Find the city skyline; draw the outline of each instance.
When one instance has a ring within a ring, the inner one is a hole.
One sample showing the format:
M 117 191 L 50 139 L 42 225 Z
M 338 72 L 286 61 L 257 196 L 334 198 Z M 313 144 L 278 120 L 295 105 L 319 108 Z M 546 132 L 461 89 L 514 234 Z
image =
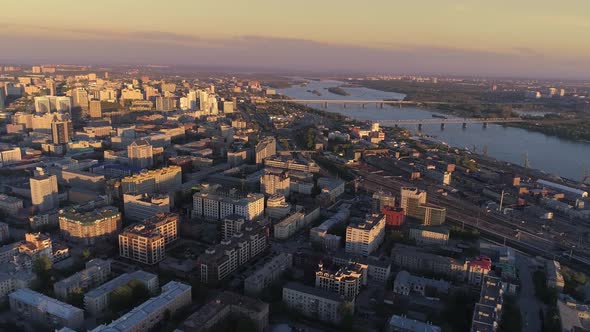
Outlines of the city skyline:
M 467 75 L 549 77 L 582 79 L 590 75 L 590 44 L 582 42 L 590 25 L 587 18 L 589 2 L 570 0 L 558 7 L 548 1 L 498 1 L 492 4 L 480 1 L 422 1 L 418 3 L 397 3 L 377 0 L 362 4 L 330 1 L 285 3 L 258 0 L 245 3 L 195 3 L 179 1 L 174 4 L 144 1 L 141 6 L 131 2 L 104 1 L 103 5 L 91 8 L 81 3 L 56 2 L 50 7 L 39 1 L 25 1 L 17 5 L 9 3 L 3 6 L 10 14 L 0 20 L 0 36 L 9 47 L 0 55 L 0 61 L 17 63 L 52 62 L 61 63 L 144 64 L 185 65 L 254 68 L 273 70 L 422 73 Z

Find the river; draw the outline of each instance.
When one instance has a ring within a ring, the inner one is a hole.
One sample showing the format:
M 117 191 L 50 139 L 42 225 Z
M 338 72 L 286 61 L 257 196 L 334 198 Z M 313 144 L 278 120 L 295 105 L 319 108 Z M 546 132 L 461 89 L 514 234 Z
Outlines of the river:
M 439 125 L 424 125 L 421 133 L 433 136 L 455 147 L 466 148 L 481 154 L 486 149 L 488 156 L 515 164 L 523 165 L 526 157 L 529 161 L 529 166 L 546 172 L 575 180 L 580 181 L 587 171 L 590 176 L 590 144 L 585 142 L 576 142 L 522 129 L 491 124 L 486 129 L 480 124 L 473 124 L 464 129 L 461 124 L 446 124 L 443 131 Z M 386 92 L 365 88 L 344 88 L 350 95 L 344 96 L 332 93 L 326 90 L 330 87 L 341 86 L 343 82 L 323 80 L 324 81 L 309 81 L 308 85 L 304 87 L 297 85 L 276 91 L 282 94 L 295 99 L 343 99 L 366 100 L 403 99 L 406 95 L 398 93 Z M 326 110 L 345 115 L 349 117 L 364 120 L 432 119 L 432 114 L 441 114 L 422 108 L 412 107 L 384 106 L 383 109 L 367 104 L 364 109 L 361 105 L 348 104 L 345 109 L 342 105 L 330 104 Z M 417 133 L 417 126 L 411 125 L 407 128 Z M 309 106 L 325 109 L 320 105 L 309 104 Z M 320 96 L 310 92 L 315 90 L 321 92 Z

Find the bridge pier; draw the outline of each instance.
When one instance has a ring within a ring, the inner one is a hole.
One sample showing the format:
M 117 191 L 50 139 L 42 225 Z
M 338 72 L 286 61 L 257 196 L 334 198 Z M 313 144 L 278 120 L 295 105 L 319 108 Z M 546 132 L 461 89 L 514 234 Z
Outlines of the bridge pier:
M 462 125 L 463 130 L 464 129 L 467 128 L 467 123 L 464 122 Z
M 421 131 L 422 129 L 422 124 L 418 124 L 418 130 Z
M 363 102 L 362 106 L 363 110 L 365 108 L 365 104 Z
M 380 103 L 380 108 L 383 109 L 384 103 Z
M 488 127 L 488 123 L 486 121 L 485 123 L 484 121 L 483 126 L 484 129 Z
M 327 109 L 328 107 L 328 102 L 325 102 L 324 104 L 324 108 Z
M 443 130 L 445 129 L 445 123 L 441 123 L 440 125 L 440 129 Z

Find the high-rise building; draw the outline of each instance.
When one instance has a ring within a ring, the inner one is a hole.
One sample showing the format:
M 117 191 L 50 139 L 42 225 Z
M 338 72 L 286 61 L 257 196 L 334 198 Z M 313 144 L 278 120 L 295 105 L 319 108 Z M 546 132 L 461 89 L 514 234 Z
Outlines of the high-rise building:
M 230 114 L 234 112 L 234 103 L 230 101 L 224 101 L 223 104 L 223 112 L 226 114 Z
M 74 208 L 68 208 L 60 211 L 59 218 L 59 224 L 61 232 L 68 239 L 81 243 L 89 245 L 94 245 L 100 240 L 115 236 L 117 232 L 121 229 L 122 221 L 121 214 L 116 207 L 108 206 L 90 211 L 80 211 Z
M 176 109 L 176 99 L 171 97 L 156 97 L 156 111 L 171 111 L 175 109 Z
M 55 96 L 56 94 L 56 88 L 55 81 L 51 79 L 47 79 L 46 82 L 46 87 L 50 96 Z
M 143 224 L 153 227 L 164 237 L 165 246 L 168 246 L 172 243 L 178 239 L 178 231 L 179 215 L 174 213 L 159 213 L 144 220 Z
M 73 107 L 79 107 L 84 110 L 88 110 L 89 104 L 89 100 L 88 93 L 85 89 L 81 88 L 77 88 L 72 91 L 72 101 Z
M 6 93 L 4 87 L 5 86 L 0 86 L 0 110 L 1 110 L 5 109 L 6 105 Z
M 145 140 L 141 139 L 133 142 L 127 147 L 128 155 L 129 162 L 132 167 L 139 169 L 144 169 L 149 168 L 153 166 L 153 148 L 151 144 Z
M 16 164 L 20 162 L 22 157 L 22 153 L 20 148 L 18 147 L 15 147 L 11 148 L 0 148 L 0 167 L 8 165 Z
M 126 228 L 119 236 L 119 250 L 120 256 L 126 258 L 145 264 L 151 265 L 156 264 L 165 258 L 165 238 L 156 227 L 150 224 L 133 224 Z
M 269 196 L 279 194 L 288 197 L 290 192 L 290 181 L 289 174 L 287 170 L 275 169 L 266 168 L 263 175 L 260 178 L 260 191 L 265 194 Z
M 395 207 L 395 197 L 390 193 L 386 193 L 381 191 L 373 194 L 372 199 L 373 207 L 373 211 L 374 213 L 378 213 L 384 209 L 386 207 L 391 207 L 391 208 Z
M 262 164 L 265 158 L 276 155 L 276 139 L 270 136 L 263 139 L 256 145 L 255 150 L 255 160 L 256 164 Z
M 55 175 L 48 175 L 42 174 L 37 176 L 31 177 L 30 181 L 30 185 L 32 201 L 33 206 L 40 211 L 46 211 L 57 208 L 59 205 L 57 178 Z
M 55 117 L 51 124 L 52 140 L 54 144 L 66 144 L 72 140 L 74 136 L 73 126 L 71 120 L 58 120 Z
M 91 118 L 101 118 L 102 116 L 102 112 L 101 101 L 99 100 L 91 100 L 89 103 L 89 113 Z
M 51 111 L 51 106 L 49 98 L 45 97 L 36 97 L 34 98 L 35 108 L 35 112 L 38 113 L 50 113 Z
M 367 216 L 365 220 L 357 222 L 352 222 L 347 226 L 346 233 L 346 238 L 345 251 L 348 253 L 366 256 L 377 250 L 384 240 L 386 219 L 384 215 L 380 214 L 373 214 Z
M 409 188 L 405 187 L 401 189 L 401 196 L 400 207 L 402 208 L 405 215 L 422 221 L 424 225 L 440 225 L 444 223 L 446 216 L 446 208 L 437 206 L 430 204 L 426 204 L 426 192 L 420 191 L 416 188 Z

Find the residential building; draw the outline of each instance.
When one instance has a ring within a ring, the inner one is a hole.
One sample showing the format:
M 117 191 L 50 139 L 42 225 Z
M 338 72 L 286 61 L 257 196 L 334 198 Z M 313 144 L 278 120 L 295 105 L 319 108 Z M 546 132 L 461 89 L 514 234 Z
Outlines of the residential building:
M 143 139 L 132 142 L 127 148 L 128 157 L 130 166 L 139 169 L 145 169 L 153 167 L 154 162 L 153 158 L 154 158 L 153 148 L 151 144 Z
M 30 321 L 37 322 L 52 328 L 58 329 L 64 327 L 74 329 L 78 329 L 82 327 L 84 320 L 84 314 L 83 310 L 57 300 L 27 288 L 21 288 L 9 294 L 9 301 L 11 312 L 18 317 Z
M 156 97 L 156 111 L 171 111 L 177 108 L 176 101 L 176 99 L 172 97 Z
M 336 200 L 339 196 L 343 194 L 345 190 L 345 182 L 339 179 L 335 179 L 331 178 L 322 177 L 318 179 L 317 184 L 321 190 L 322 194 L 327 195 L 332 202 Z
M 104 313 L 110 304 L 110 295 L 117 289 L 128 284 L 132 281 L 137 281 L 144 285 L 151 294 L 155 294 L 159 287 L 158 276 L 141 270 L 136 271 L 122 274 L 111 280 L 91 290 L 84 295 L 84 308 L 93 315 L 98 316 Z
M 165 245 L 168 246 L 172 243 L 178 239 L 178 231 L 179 215 L 174 213 L 159 213 L 144 220 L 143 224 L 153 227 L 163 236 L 165 241 Z
M 244 195 L 240 195 L 232 194 L 226 195 L 219 192 L 205 192 L 207 193 L 198 192 L 193 195 L 193 211 L 195 216 L 218 220 L 222 219 L 229 215 L 234 214 L 243 216 L 247 221 L 259 218 L 264 214 L 264 195 L 257 193 L 251 193 Z
M 252 321 L 256 327 L 256 332 L 263 332 L 268 331 L 269 319 L 269 304 L 256 299 L 227 291 L 226 290 L 187 318 L 179 327 L 183 332 L 207 332 L 213 329 L 217 325 L 227 319 L 235 319 L 246 318 Z
M 419 226 L 410 228 L 409 238 L 415 240 L 417 244 L 434 245 L 447 245 L 449 240 L 449 235 L 450 233 L 448 228 L 443 226 Z
M 101 101 L 99 100 L 91 100 L 89 103 L 89 113 L 91 118 L 101 118 L 102 116 L 102 110 Z
M 385 215 L 386 219 L 386 226 L 389 227 L 398 227 L 404 224 L 405 220 L 405 214 L 403 210 L 403 209 L 395 207 L 385 206 L 385 207 L 381 209 L 381 213 Z
M 442 332 L 441 328 L 437 326 L 430 323 L 426 323 L 411 319 L 404 316 L 394 315 L 390 318 L 387 329 L 388 332 Z
M 221 225 L 222 229 L 222 240 L 230 240 L 233 236 L 233 235 L 241 232 L 243 228 L 246 221 L 242 216 L 234 214 L 224 217 Z
M 22 153 L 20 148 L 18 147 L 10 147 L 6 148 L 1 148 L 0 151 L 0 167 L 12 165 L 17 164 L 22 160 Z
M 86 268 L 81 271 L 76 273 L 69 277 L 55 283 L 53 288 L 56 296 L 57 297 L 62 300 L 68 300 L 68 297 L 73 293 L 79 291 L 83 292 L 106 282 L 110 276 L 111 272 L 111 260 L 104 260 L 97 258 L 89 261 L 85 264 Z
M 12 196 L 9 196 L 4 194 L 0 194 L 0 211 L 12 216 L 16 216 L 23 207 L 23 202 L 22 200 Z
M 224 279 L 241 266 L 247 263 L 258 256 L 268 248 L 269 244 L 268 240 L 267 227 L 252 221 L 245 227 L 241 233 L 234 234 L 231 239 L 223 241 L 219 244 L 209 248 L 197 258 L 197 266 L 200 279 L 202 283 L 215 284 Z
M 446 208 L 437 206 L 430 204 L 426 204 L 426 192 L 420 191 L 416 188 L 409 188 L 405 187 L 401 189 L 401 199 L 400 206 L 403 210 L 406 216 L 418 219 L 423 222 L 423 225 L 440 225 L 444 223 L 446 216 Z
M 244 292 L 246 295 L 255 297 L 267 287 L 271 285 L 276 280 L 280 279 L 283 275 L 292 265 L 292 255 L 287 253 L 280 253 L 273 257 L 244 280 Z
M 255 164 L 262 164 L 265 158 L 273 156 L 276 154 L 276 140 L 273 136 L 269 136 L 264 138 L 256 145 L 255 150 Z
M 296 283 L 287 283 L 283 288 L 283 301 L 287 307 L 305 316 L 327 322 L 336 324 L 340 322 L 342 318 L 341 314 L 343 306 L 350 302 L 350 308 L 354 311 L 354 301 L 347 301 L 337 294 L 320 289 L 311 287 Z
M 57 120 L 57 118 L 51 122 L 52 140 L 53 144 L 66 144 L 72 140 L 74 136 L 73 126 L 72 121 L 68 119 L 66 120 Z
M 57 178 L 55 175 L 47 175 L 46 174 L 35 176 L 30 178 L 30 185 L 32 201 L 32 205 L 38 210 L 43 212 L 57 208 L 59 205 Z
M 441 256 L 424 251 L 418 247 L 397 244 L 392 250 L 391 255 L 393 258 L 393 263 L 399 267 L 410 271 L 421 272 L 426 272 L 444 275 L 451 279 L 465 281 L 465 263 L 449 257 Z
M 311 220 L 307 219 L 302 212 L 294 212 L 282 220 L 278 223 L 274 225 L 274 237 L 280 240 L 284 240 L 292 236 L 299 230 L 306 226 Z
M 273 220 L 277 220 L 285 217 L 291 213 L 292 209 L 291 204 L 287 203 L 283 195 L 272 195 L 267 199 L 265 212 L 267 216 Z
M 367 256 L 376 250 L 383 242 L 385 234 L 385 216 L 381 214 L 374 214 L 366 216 L 366 219 L 358 222 L 352 222 L 347 226 L 346 233 L 346 237 L 345 252 L 356 254 Z
M 0 270 L 0 301 L 6 301 L 8 295 L 18 289 L 25 288 L 30 288 L 36 280 L 36 275 L 32 271 L 28 271 L 23 269 L 19 269 L 13 264 L 7 264 L 5 261 Z
M 346 299 L 354 299 L 359 294 L 361 285 L 367 285 L 367 273 L 366 268 L 359 264 L 354 263 L 350 263 L 346 265 L 337 267 L 324 267 L 322 263 L 320 263 L 318 272 L 316 270 L 315 287 L 331 292 L 333 292 Z
M 124 229 L 123 233 L 119 234 L 119 250 L 120 256 L 145 264 L 152 265 L 157 263 L 165 258 L 165 238 L 156 227 L 150 224 L 133 224 Z
M 422 296 L 426 296 L 427 289 L 432 289 L 439 293 L 448 294 L 450 287 L 449 281 L 432 279 L 420 276 L 415 276 L 406 271 L 398 272 L 394 281 L 394 285 L 393 292 L 402 295 L 410 295 L 410 293 L 416 293 Z M 433 296 L 432 294 L 427 296 Z
M 73 207 L 61 210 L 59 216 L 59 224 L 62 235 L 66 238 L 70 240 L 88 245 L 93 245 L 102 240 L 108 238 L 113 237 L 121 230 L 122 222 L 121 214 L 116 207 L 110 206 L 106 206 L 94 210 L 88 211 L 79 210 Z
M 467 273 L 467 281 L 471 284 L 477 285 L 481 285 L 482 282 L 485 276 L 491 271 L 492 267 L 492 262 L 490 258 L 486 256 L 482 255 L 472 260 L 466 261 L 465 265 L 466 267 L 465 269 Z
M 4 223 L 5 222 L 0 222 L 0 242 L 2 242 L 8 240 L 10 237 L 10 233 L 8 224 Z
M 122 192 L 125 194 L 133 193 L 134 194 L 147 194 L 156 192 L 167 193 L 173 191 L 182 184 L 182 172 L 181 167 L 173 165 L 171 166 L 145 172 L 126 177 L 121 180 L 121 184 Z
M 132 194 L 124 194 L 123 197 L 125 217 L 130 220 L 139 221 L 149 218 L 159 213 L 170 213 L 170 196 L 167 194 L 140 194 L 136 195 Z
M 89 332 L 140 332 L 149 331 L 155 327 L 158 323 L 165 319 L 167 315 L 174 315 L 178 310 L 191 304 L 192 303 L 191 286 L 175 281 L 171 281 L 162 287 L 162 291 L 160 295 L 151 298 L 133 309 L 108 325 L 100 325 Z
M 378 213 L 380 212 L 387 207 L 392 208 L 396 206 L 395 203 L 395 197 L 390 193 L 388 193 L 381 191 L 374 193 L 372 197 L 373 208 L 373 212 Z
M 296 159 L 283 156 L 274 156 L 272 157 L 268 157 L 264 159 L 264 165 L 267 167 L 277 168 L 284 169 L 301 172 L 310 173 L 319 173 L 321 168 L 312 161 L 300 159 Z
M 366 256 L 352 255 L 341 251 L 330 254 L 330 258 L 334 264 L 343 265 L 351 263 L 358 264 L 367 270 L 367 275 L 368 281 L 384 283 L 388 281 L 391 273 L 391 262 L 388 257 Z
M 505 287 L 500 278 L 487 275 L 483 279 L 479 301 L 475 304 L 471 328 L 471 332 L 494 332 L 498 330 L 500 320 L 502 316 L 503 302 L 503 296 L 505 291 Z
M 554 260 L 546 260 L 545 263 L 546 276 L 547 280 L 546 281 L 547 287 L 556 288 L 560 293 L 564 289 L 565 283 L 563 275 L 561 271 L 561 266 L 559 262 Z
M 260 178 L 260 191 L 268 196 L 276 195 L 277 194 L 285 196 L 283 197 L 288 197 L 290 192 L 290 181 L 289 174 L 287 170 L 283 170 L 268 168 L 266 168 L 263 175 Z

